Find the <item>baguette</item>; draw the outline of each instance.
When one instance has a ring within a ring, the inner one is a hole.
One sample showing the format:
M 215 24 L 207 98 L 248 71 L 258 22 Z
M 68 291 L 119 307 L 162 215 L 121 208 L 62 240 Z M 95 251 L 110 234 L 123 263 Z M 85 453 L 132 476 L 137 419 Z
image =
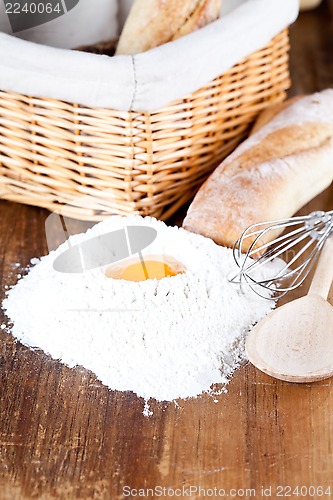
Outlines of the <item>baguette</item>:
M 220 15 L 222 0 L 135 0 L 124 27 L 117 46 L 116 55 L 131 55 L 140 53 L 181 37 L 194 31 L 217 19 Z
M 291 217 L 303 206 L 329 186 L 333 180 L 333 88 L 313 95 L 300 98 L 269 111 L 259 119 L 252 135 L 225 160 L 219 166 L 200 189 L 189 208 L 183 227 L 190 231 L 201 234 L 212 239 L 218 244 L 231 247 L 247 227 L 256 223 Z M 261 243 L 268 243 L 277 233 L 269 232 L 268 236 Z M 246 251 L 252 242 L 249 238 Z

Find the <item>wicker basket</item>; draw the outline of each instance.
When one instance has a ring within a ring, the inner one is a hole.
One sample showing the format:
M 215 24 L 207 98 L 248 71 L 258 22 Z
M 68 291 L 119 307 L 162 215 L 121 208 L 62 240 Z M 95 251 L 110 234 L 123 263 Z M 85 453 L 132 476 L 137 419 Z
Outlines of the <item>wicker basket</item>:
M 111 214 L 141 214 L 166 219 L 191 198 L 208 175 L 235 147 L 245 136 L 259 112 L 272 102 L 282 101 L 289 86 L 288 53 L 289 47 L 288 32 L 285 30 L 271 41 L 268 46 L 247 58 L 200 90 L 153 113 L 121 112 L 110 109 L 90 108 L 60 101 L 0 91 L 0 177 L 2 198 L 23 203 L 44 207 L 70 217 L 86 220 L 98 221 Z

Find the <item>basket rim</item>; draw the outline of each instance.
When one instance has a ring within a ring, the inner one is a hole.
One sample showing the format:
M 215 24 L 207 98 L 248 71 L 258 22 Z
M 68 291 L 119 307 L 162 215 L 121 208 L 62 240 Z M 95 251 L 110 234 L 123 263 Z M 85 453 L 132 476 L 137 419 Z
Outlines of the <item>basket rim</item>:
M 228 70 L 243 59 L 267 46 L 274 38 L 297 18 L 299 7 L 298 0 L 248 0 L 233 11 L 207 26 L 177 40 L 134 56 L 120 56 L 110 57 L 65 49 L 50 47 L 19 39 L 4 33 L 0 33 L 0 90 L 76 103 L 85 106 L 128 111 L 152 112 L 196 91 Z

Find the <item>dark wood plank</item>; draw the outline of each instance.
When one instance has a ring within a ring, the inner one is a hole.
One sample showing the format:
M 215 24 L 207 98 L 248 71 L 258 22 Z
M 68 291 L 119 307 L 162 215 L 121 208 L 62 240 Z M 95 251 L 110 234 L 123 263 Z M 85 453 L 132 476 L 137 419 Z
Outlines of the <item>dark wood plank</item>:
M 143 401 L 129 393 L 111 392 L 96 380 L 93 374 L 81 368 L 69 369 L 40 352 L 30 350 L 13 340 L 12 335 L 0 330 L 0 499 L 9 500 L 32 498 L 84 498 L 108 499 L 123 498 L 122 489 L 126 485 L 136 488 L 163 486 L 177 487 L 195 485 L 205 488 L 255 488 L 260 499 L 261 486 L 296 485 L 332 486 L 333 463 L 333 380 L 300 386 L 273 380 L 247 364 L 235 374 L 226 393 L 218 397 L 218 404 L 206 395 L 193 400 L 179 401 L 179 408 L 173 404 L 152 403 L 154 414 L 149 420 L 142 415 Z M 292 46 L 293 94 L 312 92 L 332 85 L 333 65 L 333 23 L 327 6 L 323 6 L 319 11 L 302 15 L 291 31 Z M 5 202 L 0 202 L 0 274 L 2 299 L 5 287 L 15 282 L 16 268 L 12 266 L 18 261 L 23 269 L 33 257 L 46 253 L 47 249 L 44 233 L 46 211 Z M 303 210 L 333 209 L 333 189 L 331 188 Z
M 292 26 L 290 31 L 292 48 L 291 53 L 291 67 L 293 84 L 289 95 L 297 95 L 315 92 L 333 86 L 333 2 L 330 0 L 323 3 L 321 7 L 316 10 L 302 13 L 296 23 Z

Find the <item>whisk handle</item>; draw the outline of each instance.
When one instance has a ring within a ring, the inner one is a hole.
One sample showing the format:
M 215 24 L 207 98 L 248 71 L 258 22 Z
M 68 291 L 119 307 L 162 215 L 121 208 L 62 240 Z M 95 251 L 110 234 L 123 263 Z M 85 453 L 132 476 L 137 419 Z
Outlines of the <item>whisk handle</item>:
M 332 284 L 333 278 L 333 235 L 327 239 L 322 250 L 312 282 L 308 294 L 312 294 L 319 295 L 326 300 L 328 296 Z

